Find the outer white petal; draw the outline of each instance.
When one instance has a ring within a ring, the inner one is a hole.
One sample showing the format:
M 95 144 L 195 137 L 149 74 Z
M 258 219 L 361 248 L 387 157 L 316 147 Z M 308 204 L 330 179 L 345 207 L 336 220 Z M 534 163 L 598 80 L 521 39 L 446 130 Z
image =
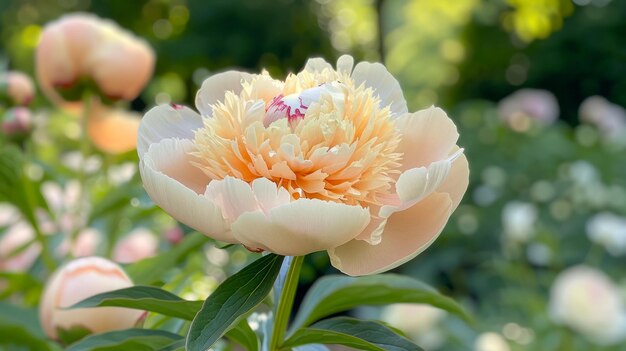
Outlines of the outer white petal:
M 148 151 L 140 162 L 140 172 L 146 191 L 155 203 L 177 220 L 200 232 L 218 240 L 232 243 L 236 242 L 230 233 L 228 225 L 219 207 L 202 193 L 209 181 L 203 173 L 190 164 L 190 158 L 189 153 L 194 146 L 190 140 L 164 139 L 160 143 L 151 145 Z
M 186 107 L 178 105 L 173 106 L 167 105 L 162 105 L 153 108 L 147 112 L 141 121 L 138 133 L 137 149 L 140 159 L 147 152 L 151 144 L 160 142 L 161 140 L 170 138 L 189 139 L 194 139 L 194 130 L 203 126 L 202 118 L 194 111 Z
M 352 206 L 315 199 L 300 199 L 285 205 L 278 206 L 270 210 L 267 215 L 259 211 L 244 213 L 232 224 L 232 231 L 235 238 L 248 247 L 264 249 L 282 255 L 304 255 L 315 251 L 326 250 L 343 244 L 356 237 L 369 223 L 370 215 L 368 210 L 359 206 Z
M 242 213 L 255 211 L 259 209 L 255 196 L 249 184 L 239 179 L 229 176 L 222 180 L 216 180 L 211 182 L 206 189 L 205 196 L 220 207 L 224 218 L 230 222 L 235 221 Z
M 359 62 L 356 66 L 352 74 L 352 76 L 357 86 L 361 84 L 373 88 L 375 95 L 379 96 L 381 102 L 381 106 L 389 106 L 393 117 L 397 117 L 408 112 L 407 104 L 403 96 L 403 93 L 399 83 L 387 70 L 384 65 L 379 63 Z
M 395 123 L 398 131 L 402 134 L 402 139 L 396 151 L 403 153 L 403 158 L 400 170 L 402 171 L 417 167 L 422 167 L 427 166 L 434 162 L 445 159 L 456 149 L 456 145 L 459 135 L 455 125 L 442 109 L 432 107 L 410 114 L 405 114 L 396 119 Z
M 304 69 L 305 71 L 314 72 L 320 72 L 324 70 L 324 69 L 328 69 L 333 70 L 332 66 L 322 58 L 310 58 L 305 65 Z
M 470 174 L 469 165 L 466 156 L 463 154 L 454 160 L 446 178 L 435 191 L 449 194 L 453 202 L 453 209 L 456 209 L 463 197 L 469 185 L 469 172 Z
M 211 105 L 212 105 L 219 101 L 223 101 L 225 96 L 226 91 L 231 91 L 236 94 L 238 94 L 243 90 L 242 82 L 252 79 L 253 75 L 245 72 L 235 71 L 227 71 L 213 75 L 206 79 L 197 93 L 195 101 L 197 109 L 205 116 L 212 116 L 213 112 Z
M 346 274 L 356 276 L 381 273 L 394 268 L 412 259 L 432 244 L 442 231 L 452 211 L 453 203 L 448 194 L 438 193 L 433 193 L 407 210 L 396 213 L 388 219 L 381 241 L 378 245 L 371 245 L 362 240 L 353 240 L 343 245 L 328 251 L 332 265 Z
M 344 74 L 350 75 L 352 71 L 354 63 L 354 60 L 352 56 L 348 55 L 342 55 L 337 61 L 337 71 Z

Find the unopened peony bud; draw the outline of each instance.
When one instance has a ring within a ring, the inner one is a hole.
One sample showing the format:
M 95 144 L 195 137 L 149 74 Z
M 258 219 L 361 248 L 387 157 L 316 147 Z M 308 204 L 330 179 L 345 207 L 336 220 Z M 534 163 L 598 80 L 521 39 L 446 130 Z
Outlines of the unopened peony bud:
M 550 298 L 550 315 L 555 322 L 567 325 L 577 332 L 583 335 L 595 343 L 603 345 L 613 344 L 626 339 L 626 311 L 618 289 L 610 279 L 602 272 L 586 266 L 578 266 L 567 269 L 559 275 L 552 286 Z
M 34 84 L 29 76 L 21 72 L 15 71 L 10 71 L 0 75 L 0 85 L 6 92 L 6 94 L 13 104 L 18 105 L 26 105 L 31 102 L 35 94 Z
M 2 118 L 1 127 L 2 133 L 12 139 L 20 139 L 29 135 L 32 129 L 32 119 L 30 109 L 23 107 L 14 107 L 5 112 Z
M 154 233 L 145 228 L 137 228 L 127 235 L 126 237 L 119 241 L 114 250 L 113 254 L 113 258 L 116 262 L 123 263 L 130 263 L 156 255 L 158 248 L 159 242 Z
M 130 279 L 118 265 L 106 259 L 97 257 L 87 257 L 74 260 L 61 267 L 50 279 L 45 288 L 40 306 L 40 320 L 46 334 L 51 338 L 59 339 L 59 330 L 69 330 L 75 328 L 82 328 L 92 332 L 101 332 L 131 328 L 138 324 L 144 315 L 143 311 L 125 308 L 109 307 L 74 309 L 64 309 L 91 296 L 101 293 L 129 287 L 133 285 Z
M 90 14 L 70 14 L 50 23 L 44 28 L 36 54 L 37 75 L 44 92 L 55 102 L 61 104 L 63 99 L 58 94 L 63 91 L 65 100 L 74 101 L 82 99 L 81 93 L 74 91 L 77 85 L 85 81 L 93 81 L 103 95 L 114 99 L 133 100 L 147 83 L 153 72 L 155 57 L 153 51 L 146 42 L 109 20 L 104 20 Z

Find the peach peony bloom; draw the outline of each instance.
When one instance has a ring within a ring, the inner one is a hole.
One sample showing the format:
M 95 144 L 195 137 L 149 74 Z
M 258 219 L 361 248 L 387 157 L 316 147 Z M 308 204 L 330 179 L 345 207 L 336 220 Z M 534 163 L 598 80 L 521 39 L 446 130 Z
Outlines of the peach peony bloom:
M 135 98 L 147 83 L 153 72 L 155 58 L 152 50 L 146 42 L 120 27 L 112 21 L 99 18 L 91 14 L 78 13 L 66 15 L 46 25 L 43 31 L 36 53 L 36 63 L 37 77 L 44 93 L 54 102 L 62 104 L 64 99 L 59 95 L 60 90 L 68 90 L 83 79 L 92 80 L 104 96 L 116 99 L 131 100 Z M 81 100 L 80 95 L 70 100 Z
M 39 313 L 42 326 L 45 332 L 50 338 L 58 339 L 58 329 L 70 329 L 76 327 L 84 328 L 92 332 L 101 332 L 131 328 L 137 324 L 144 315 L 143 311 L 131 309 L 112 307 L 90 308 L 65 310 L 63 309 L 94 295 L 105 292 L 129 287 L 133 285 L 130 279 L 118 265 L 108 260 L 98 257 L 86 257 L 71 261 L 58 270 L 47 283 L 41 300 Z
M 97 148 L 102 151 L 111 154 L 118 154 L 127 152 L 135 149 L 137 141 L 137 137 L 141 116 L 137 113 L 115 108 L 110 108 L 102 106 L 95 106 L 94 110 L 89 119 L 88 124 L 88 131 L 90 139 Z
M 549 311 L 552 318 L 555 322 L 567 325 L 593 342 L 602 345 L 614 344 L 626 339 L 626 309 L 619 290 L 611 280 L 602 272 L 593 268 L 581 265 L 570 268 L 559 274 L 552 286 L 550 297 Z
M 353 58 L 343 55 L 338 61 L 336 70 L 322 59 L 310 59 L 301 73 L 289 75 L 284 82 L 271 78 L 268 73 L 256 75 L 234 71 L 217 74 L 205 80 L 195 100 L 201 115 L 183 106 L 158 106 L 149 111 L 142 120 L 137 148 L 140 159 L 140 171 L 146 190 L 155 203 L 178 220 L 203 233 L 221 241 L 242 244 L 254 251 L 264 250 L 283 255 L 302 255 L 327 249 L 334 267 L 350 275 L 373 274 L 391 269 L 411 259 L 428 247 L 439 235 L 467 189 L 469 173 L 467 160 L 456 144 L 458 137 L 456 126 L 441 109 L 432 107 L 415 113 L 409 113 L 399 84 L 382 64 L 362 62 L 353 68 Z
M 35 93 L 34 85 L 31 78 L 22 72 L 16 71 L 9 71 L 0 75 L 0 85 L 6 89 L 6 94 L 15 105 L 28 105 L 34 97 Z

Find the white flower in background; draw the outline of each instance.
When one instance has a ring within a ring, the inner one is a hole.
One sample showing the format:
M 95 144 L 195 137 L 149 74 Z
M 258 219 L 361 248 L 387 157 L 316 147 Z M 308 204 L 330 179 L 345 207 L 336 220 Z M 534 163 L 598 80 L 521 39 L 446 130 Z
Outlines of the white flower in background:
M 61 163 L 71 170 L 78 172 L 81 170 L 88 174 L 94 173 L 100 170 L 102 166 L 102 158 L 97 155 L 92 155 L 85 159 L 80 151 L 71 151 L 64 153 L 61 157 Z
M 113 258 L 116 262 L 123 263 L 130 263 L 156 255 L 158 250 L 159 242 L 155 234 L 151 231 L 145 228 L 136 228 L 118 242 L 115 247 L 113 253 Z
M 57 270 L 47 283 L 42 295 L 39 312 L 41 324 L 46 334 L 53 339 L 58 339 L 58 329 L 67 330 L 76 327 L 83 328 L 95 333 L 132 328 L 140 322 L 145 312 L 133 309 L 110 307 L 89 308 L 65 310 L 64 309 L 91 296 L 101 293 L 129 287 L 133 285 L 130 279 L 118 265 L 108 260 L 98 257 L 87 257 L 74 260 L 66 264 Z
M 612 103 L 600 96 L 591 96 L 584 100 L 579 109 L 579 114 L 581 121 L 593 125 L 597 127 L 601 134 L 608 138 L 612 139 L 621 136 L 626 130 L 626 110 L 622 107 Z
M 80 198 L 81 186 L 77 180 L 70 180 L 62 186 L 56 182 L 48 181 L 44 182 L 41 187 L 42 194 L 54 218 L 43 218 L 41 226 L 46 233 L 52 233 L 58 231 L 65 233 L 70 233 L 77 228 L 83 227 L 89 212 L 89 204 L 81 204 Z
M 497 333 L 493 332 L 487 332 L 479 335 L 475 341 L 474 346 L 474 351 L 510 351 L 511 349 L 508 343 L 504 337 Z
M 545 90 L 531 89 L 521 89 L 501 100 L 498 105 L 498 112 L 501 118 L 512 128 L 517 131 L 524 131 L 528 129 L 531 121 L 536 121 L 543 124 L 549 124 L 555 122 L 559 115 L 559 105 L 554 95 L 550 92 Z
M 445 336 L 442 331 L 438 326 L 439 322 L 445 317 L 446 312 L 440 309 L 424 304 L 403 304 L 393 304 L 384 308 L 381 316 L 381 320 L 402 331 L 411 339 L 421 346 L 427 349 L 439 349 L 445 340 Z
M 620 292 L 611 280 L 601 271 L 585 266 L 576 266 L 566 270 L 559 274 L 554 282 L 551 290 L 549 310 L 551 317 L 555 322 L 567 325 L 577 332 L 582 334 L 592 342 L 602 345 L 611 345 L 626 339 L 626 310 Z
M 137 167 L 136 163 L 132 162 L 126 162 L 124 163 L 110 166 L 107 173 L 108 179 L 111 184 L 115 186 L 118 186 L 127 182 L 135 175 L 137 171 Z
M 310 59 L 301 73 L 289 75 L 285 81 L 275 80 L 266 73 L 256 75 L 235 71 L 216 74 L 206 79 L 196 97 L 196 105 L 202 115 L 182 106 L 159 106 L 149 111 L 141 121 L 137 146 L 140 162 L 140 173 L 146 190 L 154 202 L 179 221 L 217 240 L 241 244 L 254 251 L 267 251 L 283 255 L 304 255 L 318 251 L 327 251 L 334 266 L 346 274 L 359 275 L 380 273 L 401 265 L 424 251 L 439 235 L 467 189 L 469 177 L 468 162 L 457 144 L 458 133 L 455 125 L 442 109 L 433 107 L 409 114 L 399 83 L 382 64 L 362 62 L 355 65 L 351 56 L 341 56 L 336 69 L 322 59 Z
M 589 219 L 586 226 L 588 236 L 591 241 L 597 244 L 604 246 L 609 253 L 615 256 L 626 254 L 626 217 L 619 216 L 608 212 L 603 212 L 596 215 Z
M 536 207 L 531 203 L 514 201 L 506 204 L 502 213 L 502 220 L 504 233 L 506 237 L 516 242 L 525 243 L 535 235 L 535 227 L 538 217 L 538 212 Z

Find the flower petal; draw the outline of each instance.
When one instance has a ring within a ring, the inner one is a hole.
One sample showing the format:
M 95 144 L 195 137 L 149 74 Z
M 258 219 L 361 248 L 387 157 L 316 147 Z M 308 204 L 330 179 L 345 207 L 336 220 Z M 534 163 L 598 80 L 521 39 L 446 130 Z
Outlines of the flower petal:
M 243 90 L 242 82 L 252 79 L 253 75 L 243 72 L 231 70 L 213 75 L 206 79 L 197 93 L 195 101 L 197 109 L 200 111 L 203 116 L 212 116 L 213 112 L 212 105 L 219 101 L 223 101 L 225 96 L 226 91 L 231 91 L 235 94 L 239 94 Z
M 381 99 L 381 107 L 389 106 L 393 117 L 397 117 L 408 112 L 407 104 L 403 96 L 403 93 L 399 83 L 387 70 L 384 65 L 379 63 L 360 62 L 356 66 L 352 74 L 352 76 L 357 86 L 362 84 L 373 89 L 375 94 Z
M 404 154 L 400 171 L 404 171 L 416 167 L 424 167 L 429 165 L 434 162 L 447 158 L 455 147 L 459 136 L 455 125 L 442 109 L 432 107 L 410 114 L 405 114 L 401 116 L 395 121 L 397 129 L 402 133 L 402 139 L 396 151 Z
M 469 181 L 469 167 L 466 155 L 462 154 L 452 162 L 452 166 L 449 171 L 447 176 L 437 189 L 436 191 L 449 194 L 453 202 L 453 211 L 459 205 L 468 187 Z
M 140 161 L 140 172 L 146 191 L 155 203 L 177 220 L 204 234 L 218 240 L 232 243 L 236 242 L 229 231 L 228 223 L 223 219 L 221 209 L 203 194 L 204 189 L 209 182 L 209 178 L 191 164 L 189 152 L 194 148 L 190 140 L 165 139 L 157 144 L 152 144 L 148 151 Z
M 368 224 L 370 217 L 368 209 L 357 206 L 352 206 L 315 199 L 300 199 L 290 203 L 272 208 L 267 215 L 259 211 L 244 213 L 231 225 L 233 235 L 246 246 L 252 248 L 258 248 L 283 255 L 304 255 L 315 251 L 326 250 L 343 244 L 356 237 Z
M 241 214 L 258 210 L 257 202 L 253 192 L 248 183 L 236 178 L 228 176 L 222 180 L 216 180 L 211 182 L 206 189 L 205 196 L 220 207 L 224 218 L 230 222 L 235 221 Z
M 328 69 L 333 70 L 332 66 L 322 58 L 310 58 L 305 65 L 304 69 L 305 71 L 314 72 L 320 72 L 324 70 L 324 69 Z
M 353 240 L 343 245 L 328 251 L 333 266 L 346 274 L 355 276 L 381 273 L 394 268 L 412 259 L 427 248 L 436 239 L 443 229 L 452 211 L 452 201 L 449 195 L 444 193 L 434 193 L 407 210 L 395 213 L 387 221 L 382 237 L 382 241 L 377 245 L 371 245 L 362 240 Z
M 162 105 L 153 108 L 147 112 L 141 121 L 138 134 L 137 147 L 138 154 L 140 158 L 147 152 L 151 144 L 158 143 L 162 140 L 167 138 L 194 139 L 194 130 L 203 126 L 202 118 L 195 112 L 187 107 L 176 105 L 172 106 L 168 105 Z
M 342 55 L 337 61 L 337 72 L 339 72 L 343 74 L 350 75 L 352 71 L 354 64 L 354 60 L 352 56 L 348 55 Z

